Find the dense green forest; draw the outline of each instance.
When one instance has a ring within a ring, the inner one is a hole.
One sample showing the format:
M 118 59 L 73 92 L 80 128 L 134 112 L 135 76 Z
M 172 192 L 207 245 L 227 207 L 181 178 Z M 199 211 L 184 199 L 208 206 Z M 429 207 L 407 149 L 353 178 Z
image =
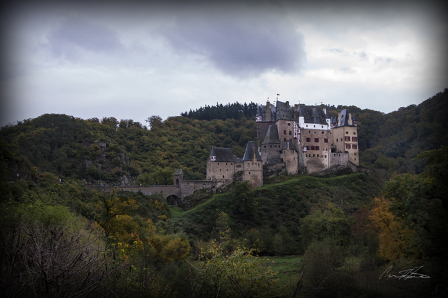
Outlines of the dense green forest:
M 3 296 L 68 297 L 220 297 L 441 297 L 448 292 L 448 195 L 448 146 L 445 129 L 448 102 L 446 89 L 417 106 L 410 106 L 389 114 L 345 106 L 327 107 L 332 115 L 347 107 L 357 116 L 361 159 L 367 171 L 324 178 L 301 175 L 275 177 L 258 189 L 251 189 L 247 182 L 236 182 L 215 194 L 206 191 L 192 195 L 188 211 L 169 205 L 161 195 L 148 196 L 141 193 L 120 192 L 117 188 L 107 194 L 100 188 L 85 187 L 86 182 L 116 184 L 172 184 L 172 170 L 182 168 L 187 179 L 204 179 L 206 158 L 212 145 L 231 148 L 235 155 L 242 156 L 247 141 L 256 139 L 254 118 L 200 120 L 181 116 L 163 120 L 156 116 L 148 117 L 149 128 L 137 122 L 112 118 L 82 120 L 71 116 L 48 114 L 1 128 L 0 136 L 0 286 Z
M 236 103 L 223 105 L 217 103 L 217 106 L 205 106 L 200 108 L 193 111 L 191 110 L 187 113 L 188 112 L 181 113 L 181 116 L 192 119 L 203 120 L 211 120 L 218 119 L 222 120 L 231 119 L 236 119 L 238 120 L 242 118 L 251 119 L 255 118 L 258 109 L 258 105 L 252 102 L 248 104 L 247 103 L 241 104 L 237 102 Z

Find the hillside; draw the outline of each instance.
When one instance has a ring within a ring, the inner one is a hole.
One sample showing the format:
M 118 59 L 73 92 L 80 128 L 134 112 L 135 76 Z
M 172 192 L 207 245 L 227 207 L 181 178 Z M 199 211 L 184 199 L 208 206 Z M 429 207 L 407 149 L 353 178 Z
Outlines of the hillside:
M 257 233 L 264 245 L 260 253 L 273 254 L 273 240 L 276 234 L 282 234 L 287 235 L 283 242 L 288 243 L 285 248 L 284 253 L 289 254 L 299 254 L 303 252 L 299 230 L 300 226 L 299 220 L 309 214 L 316 209 L 321 208 L 329 203 L 341 208 L 348 214 L 352 214 L 361 207 L 368 207 L 372 199 L 379 194 L 388 176 L 380 170 L 370 174 L 360 173 L 330 178 L 320 178 L 308 176 L 299 176 L 278 184 L 268 184 L 254 190 L 239 188 L 225 194 L 216 194 L 205 202 L 187 211 L 174 213 L 168 224 L 168 228 L 171 232 L 176 233 L 182 230 L 195 237 L 206 240 L 217 235 L 216 227 L 219 214 L 224 211 L 230 218 L 229 224 L 234 237 L 247 237 L 247 233 Z M 247 199 L 242 199 L 247 193 Z
M 0 212 L 0 249 L 2 257 L 0 288 L 7 289 L 5 296 L 32 296 L 36 285 L 42 289 L 50 288 L 53 293 L 73 285 L 80 291 L 96 287 L 90 296 L 101 297 L 114 293 L 118 296 L 162 296 L 166 297 L 217 296 L 231 287 L 220 282 L 235 276 L 235 265 L 243 273 L 237 278 L 250 287 L 249 296 L 275 291 L 287 297 L 302 284 L 302 296 L 333 297 L 336 292 L 342 296 L 389 297 L 424 297 L 448 288 L 447 226 L 448 202 L 446 193 L 448 150 L 445 128 L 447 89 L 417 106 L 410 106 L 389 114 L 349 107 L 358 115 L 359 141 L 364 147 L 360 152 L 363 164 L 371 168 L 361 172 L 327 178 L 311 176 L 279 176 L 252 190 L 247 182 L 236 182 L 217 194 L 200 196 L 186 212 L 168 204 L 162 195 L 119 192 L 117 187 L 109 194 L 101 187 L 85 187 L 82 182 L 163 184 L 172 183 L 172 169 L 183 168 L 186 180 L 204 178 L 206 158 L 212 145 L 232 148 L 233 154 L 241 156 L 247 141 L 255 138 L 255 122 L 249 119 L 203 120 L 173 117 L 162 122 L 155 115 L 150 129 L 132 121 L 109 118 L 84 120 L 64 115 L 45 115 L 0 129 Z M 428 279 L 410 280 L 410 285 L 399 279 L 377 278 L 392 266 L 392 274 L 417 266 Z M 279 257 L 286 255 L 298 260 L 292 276 L 280 276 L 269 269 Z M 52 274 L 59 269 L 58 282 L 40 278 Z M 41 258 L 45 263 L 35 256 L 51 253 L 61 258 Z M 421 173 L 417 175 L 395 175 L 393 171 Z M 42 174 L 39 184 L 32 181 L 38 172 Z M 344 107 L 328 107 L 333 114 Z M 298 282 L 300 272 L 305 272 L 303 283 Z M 192 285 L 186 280 L 199 280 L 198 286 Z M 68 265 L 78 266 L 83 270 L 68 269 Z
M 15 125 L 2 127 L 0 131 L 1 138 L 12 147 L 8 149 L 14 151 L 14 165 L 8 174 L 10 179 L 16 179 L 16 175 L 30 179 L 38 173 L 51 172 L 62 178 L 82 179 L 88 183 L 131 184 L 172 184 L 171 175 L 175 168 L 182 168 L 186 179 L 204 179 L 206 162 L 211 146 L 229 147 L 236 156 L 242 156 L 247 142 L 256 139 L 255 121 L 251 118 L 242 117 L 233 120 L 236 108 L 246 109 L 245 113 L 253 113 L 254 104 L 246 105 L 238 104 L 203 108 L 183 114 L 188 117 L 171 117 L 164 121 L 159 120 L 154 116 L 150 118 L 151 129 L 132 120 L 110 118 L 81 120 L 72 116 L 53 114 L 46 114 L 34 119 L 21 120 Z M 360 159 L 361 165 L 371 168 L 385 169 L 402 173 L 421 173 L 424 168 L 423 162 L 413 160 L 422 151 L 436 149 L 443 145 L 448 145 L 447 125 L 448 105 L 448 88 L 416 106 L 412 105 L 388 114 L 352 106 L 326 106 L 332 116 L 346 107 L 356 114 L 358 125 Z M 195 118 L 205 118 L 213 120 L 199 120 Z M 152 123 L 152 119 L 158 120 Z

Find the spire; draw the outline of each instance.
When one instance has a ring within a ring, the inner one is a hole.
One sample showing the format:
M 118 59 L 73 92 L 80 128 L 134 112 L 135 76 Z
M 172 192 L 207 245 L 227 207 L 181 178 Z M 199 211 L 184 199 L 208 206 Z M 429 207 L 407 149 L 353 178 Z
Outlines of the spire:
M 243 159 L 243 161 L 252 161 L 254 157 L 256 161 L 262 161 L 262 160 L 258 152 L 257 147 L 254 141 L 249 141 L 247 144 Z

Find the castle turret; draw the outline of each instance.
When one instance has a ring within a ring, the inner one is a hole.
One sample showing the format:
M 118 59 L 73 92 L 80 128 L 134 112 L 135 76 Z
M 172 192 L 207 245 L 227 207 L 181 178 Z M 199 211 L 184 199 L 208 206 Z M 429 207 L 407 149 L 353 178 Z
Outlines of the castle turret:
M 263 186 L 263 167 L 262 160 L 258 152 L 258 149 L 254 141 L 248 141 L 246 148 L 242 162 L 243 162 L 243 181 L 249 181 L 249 184 L 254 188 Z
M 261 157 L 263 164 L 272 163 L 276 163 L 275 160 L 279 159 L 280 154 L 279 153 L 281 148 L 281 144 L 278 133 L 278 129 L 276 125 L 270 125 L 268 129 L 267 133 L 259 149 Z
M 182 169 L 175 169 L 174 176 L 174 184 L 176 185 L 180 185 L 182 183 L 183 179 L 183 173 Z

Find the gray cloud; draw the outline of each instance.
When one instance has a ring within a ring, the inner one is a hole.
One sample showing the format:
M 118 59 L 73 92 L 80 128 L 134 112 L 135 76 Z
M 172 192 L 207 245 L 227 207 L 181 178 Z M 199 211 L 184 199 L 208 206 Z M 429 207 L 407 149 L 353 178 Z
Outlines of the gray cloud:
M 72 16 L 65 19 L 54 29 L 48 33 L 47 37 L 49 50 L 57 57 L 63 57 L 72 60 L 76 59 L 79 55 L 79 49 L 92 52 L 107 53 L 115 52 L 121 50 L 123 47 L 119 39 L 117 33 L 99 24 L 92 23 L 87 20 Z
M 337 48 L 331 48 L 327 50 L 330 52 L 341 53 L 345 52 L 344 51 L 344 50 Z
M 301 33 L 297 32 L 293 25 L 279 15 L 265 13 L 263 14 L 252 15 L 233 11 L 232 13 L 213 13 L 204 15 L 194 14 L 183 14 L 178 17 L 173 26 L 160 28 L 159 33 L 167 39 L 172 48 L 179 52 L 195 54 L 205 58 L 221 71 L 226 74 L 244 78 L 258 76 L 267 71 L 273 70 L 286 73 L 300 70 L 305 58 L 304 39 Z
M 388 64 L 395 61 L 393 58 L 387 57 L 375 57 L 374 59 L 374 63 L 377 64 L 381 63 L 384 64 Z
M 349 67 L 343 67 L 338 70 L 345 73 L 347 73 L 351 74 L 356 73 L 356 71 Z

